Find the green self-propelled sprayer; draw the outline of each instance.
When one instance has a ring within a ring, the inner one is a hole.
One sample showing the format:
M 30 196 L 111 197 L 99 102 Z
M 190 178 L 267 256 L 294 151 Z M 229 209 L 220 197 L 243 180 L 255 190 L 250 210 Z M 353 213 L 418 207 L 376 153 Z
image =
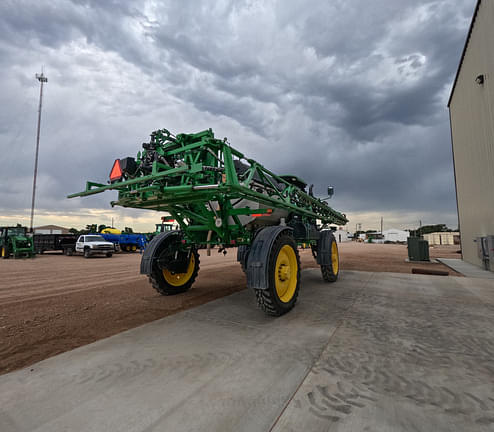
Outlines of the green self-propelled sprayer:
M 292 175 L 277 175 L 231 147 L 227 141 L 216 139 L 211 129 L 194 134 L 180 134 L 175 136 L 165 129 L 152 132 L 150 142 L 144 144 L 136 159 L 129 157 L 116 160 L 111 170 L 109 185 L 87 182 L 85 191 L 68 197 L 87 196 L 109 190 L 118 190 L 118 199 L 112 205 L 168 212 L 180 224 L 180 229 L 161 233 L 151 241 L 143 254 L 140 272 L 148 276 L 154 288 L 162 295 L 176 294 L 189 290 L 199 271 L 199 249 L 217 247 L 220 252 L 232 247 L 237 247 L 237 258 L 246 274 L 248 286 L 254 290 L 259 306 L 268 314 L 278 316 L 290 310 L 296 303 L 300 286 L 300 263 L 297 244 L 310 244 L 325 281 L 333 282 L 337 279 L 339 270 L 338 248 L 331 230 L 326 228 L 328 224 L 345 225 L 347 221 L 345 215 L 334 210 L 324 201 L 313 196 L 311 187 L 306 191 L 306 182 Z

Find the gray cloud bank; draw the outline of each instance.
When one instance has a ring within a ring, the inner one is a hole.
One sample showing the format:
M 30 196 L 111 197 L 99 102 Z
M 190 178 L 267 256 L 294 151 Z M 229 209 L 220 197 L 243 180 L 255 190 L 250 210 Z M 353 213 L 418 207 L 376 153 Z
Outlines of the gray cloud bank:
M 326 184 L 334 184 L 337 194 L 333 203 L 340 211 L 407 214 L 428 214 L 432 221 L 457 225 L 448 115 L 445 107 L 475 0 L 275 1 L 93 1 L 89 0 L 5 1 L 0 2 L 0 62 L 2 70 L 0 116 L 0 213 L 18 213 L 29 208 L 33 167 L 38 87 L 34 75 L 43 64 L 49 81 L 46 87 L 41 142 L 38 207 L 46 211 L 72 212 L 108 207 L 111 193 L 82 200 L 65 200 L 66 194 L 81 190 L 87 179 L 105 181 L 114 158 L 136 154 L 151 131 L 165 126 L 174 132 L 192 132 L 212 127 L 219 137 L 228 136 L 231 144 L 279 173 L 294 173 L 315 184 L 315 192 L 323 195 Z

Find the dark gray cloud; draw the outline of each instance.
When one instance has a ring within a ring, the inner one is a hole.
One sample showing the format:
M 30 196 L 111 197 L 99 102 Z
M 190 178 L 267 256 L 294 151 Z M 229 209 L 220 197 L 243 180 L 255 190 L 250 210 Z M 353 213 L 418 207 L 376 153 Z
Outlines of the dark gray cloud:
M 33 76 L 43 64 L 50 79 L 46 87 L 42 132 L 38 204 L 40 211 L 83 213 L 87 209 L 107 208 L 111 194 L 80 200 L 66 200 L 64 195 L 82 189 L 86 178 L 104 182 L 114 158 L 134 154 L 151 131 L 164 126 L 175 132 L 191 132 L 212 127 L 220 137 L 228 136 L 233 145 L 275 171 L 296 173 L 316 185 L 315 191 L 322 194 L 327 183 L 335 185 L 338 194 L 333 204 L 346 213 L 427 214 L 431 222 L 456 224 L 454 188 L 446 102 L 474 6 L 475 0 L 417 0 L 409 3 L 394 0 L 308 1 L 127 1 L 4 1 L 0 5 L 0 65 L 2 69 L 0 119 L 0 213 L 20 215 L 30 206 L 38 85 Z

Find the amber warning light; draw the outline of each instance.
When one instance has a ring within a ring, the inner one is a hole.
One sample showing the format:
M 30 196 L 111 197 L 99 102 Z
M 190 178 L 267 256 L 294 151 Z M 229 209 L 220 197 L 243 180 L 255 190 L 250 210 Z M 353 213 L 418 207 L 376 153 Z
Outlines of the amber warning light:
M 120 164 L 120 160 L 118 159 L 116 159 L 111 170 L 110 175 L 110 181 L 113 182 L 121 179 L 122 175 L 122 170 Z

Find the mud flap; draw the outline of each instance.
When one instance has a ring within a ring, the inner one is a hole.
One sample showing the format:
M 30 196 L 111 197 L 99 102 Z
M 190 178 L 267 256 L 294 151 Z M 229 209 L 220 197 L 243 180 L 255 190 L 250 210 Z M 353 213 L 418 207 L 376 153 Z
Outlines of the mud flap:
M 275 240 L 281 233 L 286 231 L 291 234 L 293 230 L 292 228 L 284 226 L 270 226 L 261 230 L 252 243 L 247 260 L 247 284 L 249 288 L 256 289 L 268 289 L 269 283 L 269 279 L 268 258 Z
M 162 243 L 166 241 L 169 237 L 174 236 L 182 236 L 182 231 L 177 230 L 175 231 L 170 231 L 160 234 L 153 238 L 144 251 L 142 256 L 140 268 L 140 274 L 151 275 L 154 261 L 157 259 L 157 253 Z

